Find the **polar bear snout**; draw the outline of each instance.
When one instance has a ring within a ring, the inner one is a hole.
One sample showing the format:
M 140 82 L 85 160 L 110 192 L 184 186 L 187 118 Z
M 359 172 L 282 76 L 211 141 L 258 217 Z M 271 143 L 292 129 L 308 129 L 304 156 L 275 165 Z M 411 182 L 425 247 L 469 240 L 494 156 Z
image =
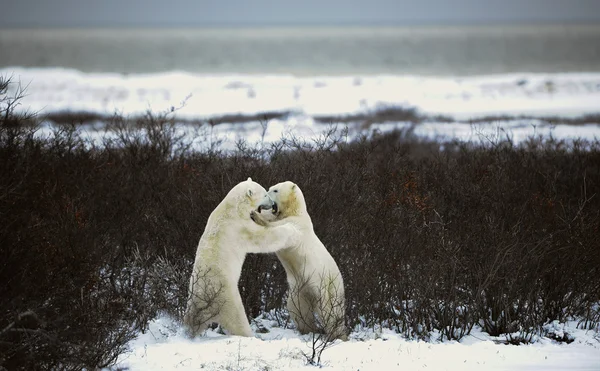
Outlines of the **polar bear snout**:
M 267 210 L 272 209 L 272 206 L 270 205 L 261 205 L 263 204 L 259 205 L 257 210 L 259 213 L 263 210 Z
M 277 206 L 276 205 L 274 201 L 270 198 L 268 194 L 263 198 L 263 200 L 258 206 L 257 210 L 259 213 L 263 210 L 270 210 Z

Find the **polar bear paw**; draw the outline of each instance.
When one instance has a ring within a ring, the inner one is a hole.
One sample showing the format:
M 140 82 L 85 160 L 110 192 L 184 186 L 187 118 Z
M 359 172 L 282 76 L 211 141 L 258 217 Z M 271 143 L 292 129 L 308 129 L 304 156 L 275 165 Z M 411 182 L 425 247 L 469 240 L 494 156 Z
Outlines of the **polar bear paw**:
M 260 213 L 255 210 L 252 210 L 250 213 L 250 218 L 257 224 L 266 227 L 268 226 L 268 221 L 264 219 Z

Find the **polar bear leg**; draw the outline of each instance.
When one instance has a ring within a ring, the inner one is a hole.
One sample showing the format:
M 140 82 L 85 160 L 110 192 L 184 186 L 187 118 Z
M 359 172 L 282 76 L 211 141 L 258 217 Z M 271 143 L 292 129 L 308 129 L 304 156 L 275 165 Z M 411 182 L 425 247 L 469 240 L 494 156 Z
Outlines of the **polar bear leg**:
M 227 330 L 228 334 L 239 336 L 252 337 L 253 335 L 250 325 L 246 316 L 242 301 L 236 286 L 236 290 L 229 290 L 228 296 L 228 300 L 222 308 L 219 317 L 219 322 L 223 328 Z
M 298 331 L 302 334 L 306 334 L 311 332 L 315 332 L 317 328 L 314 315 L 315 305 L 316 304 L 311 295 L 308 289 L 300 290 L 298 291 L 296 287 L 291 287 L 289 297 L 288 295 L 287 307 L 291 318 L 296 325 Z
M 187 307 L 184 317 L 183 322 L 186 329 L 187 335 L 193 338 L 202 334 L 208 327 L 212 322 L 216 320 L 215 316 L 208 315 L 208 310 L 202 310 L 198 303 L 193 303 Z
M 323 275 L 319 292 L 321 296 L 320 304 L 316 309 L 321 325 L 328 337 L 332 339 L 339 338 L 343 340 L 347 340 L 345 321 L 345 302 L 343 288 L 343 284 L 331 275 Z
M 213 273 L 209 274 L 210 269 L 206 269 L 201 267 L 195 267 L 190 279 L 189 296 L 183 321 L 188 335 L 194 337 L 202 334 L 208 327 L 213 322 L 217 321 L 217 317 L 225 299 L 221 296 L 222 286 L 221 279 Z
M 324 327 L 325 333 L 329 335 L 332 338 L 338 338 L 343 340 L 347 340 L 347 331 L 345 325 L 345 309 L 343 304 L 340 304 L 340 298 L 334 298 L 329 300 L 317 309 L 318 316 L 323 322 L 322 326 Z
M 323 298 L 322 303 L 317 309 L 318 314 L 320 319 L 324 322 L 323 325 L 327 334 L 334 338 L 347 339 L 345 323 L 345 297 L 343 287 L 339 273 L 334 275 L 330 274 L 322 276 L 320 293 Z

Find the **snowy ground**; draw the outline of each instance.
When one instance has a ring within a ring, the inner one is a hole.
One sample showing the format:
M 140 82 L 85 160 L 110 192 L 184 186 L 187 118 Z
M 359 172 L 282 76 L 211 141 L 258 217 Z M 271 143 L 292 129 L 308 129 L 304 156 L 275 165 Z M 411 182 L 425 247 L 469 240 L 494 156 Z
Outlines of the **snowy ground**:
M 333 370 L 560 370 L 600 370 L 600 336 L 597 331 L 578 330 L 574 321 L 567 324 L 555 324 L 555 330 L 568 332 L 576 339 L 571 344 L 557 343 L 545 337 L 530 345 L 507 345 L 498 343 L 504 338 L 493 338 L 475 329 L 471 335 L 458 342 L 428 342 L 404 339 L 399 335 L 389 330 L 375 332 L 371 330 L 353 332 L 347 342 L 339 341 L 324 351 L 321 361 L 322 368 Z M 271 331 L 265 334 L 257 334 L 255 338 L 220 335 L 212 331 L 205 336 L 192 341 L 185 338 L 178 327 L 167 318 L 162 317 L 152 322 L 149 331 L 130 343 L 130 352 L 120 357 L 117 367 L 128 367 L 132 370 L 194 370 L 198 369 L 213 370 L 304 370 L 316 368 L 306 362 L 304 354 L 310 351 L 309 338 L 298 335 L 293 330 L 274 327 L 274 323 L 263 319 L 257 320 Z
M 600 99 L 600 73 L 528 74 L 529 73 L 467 77 L 396 76 L 392 75 L 370 76 L 330 76 L 298 77 L 291 75 L 208 75 L 174 71 L 152 74 L 83 73 L 75 70 L 56 68 L 37 68 L 5 67 L 0 70 L 0 76 L 10 76 L 26 88 L 27 95 L 22 102 L 22 107 L 43 113 L 69 110 L 111 114 L 117 111 L 126 115 L 144 113 L 148 108 L 160 111 L 186 103 L 177 113 L 178 117 L 190 119 L 231 114 L 255 114 L 263 112 L 290 112 L 303 116 L 345 115 L 369 112 L 385 107 L 412 107 L 429 116 L 444 115 L 461 120 L 489 115 L 571 116 L 598 112 Z
M 415 126 L 414 133 L 417 137 L 439 140 L 485 141 L 507 136 L 517 143 L 532 135 L 554 136 L 559 139 L 583 138 L 592 140 L 600 137 L 600 126 L 595 122 L 585 125 L 550 125 L 534 117 L 576 117 L 600 113 L 600 73 L 519 74 L 467 77 L 379 76 L 344 76 L 300 77 L 289 75 L 208 75 L 180 72 L 128 75 L 104 73 L 84 73 L 68 69 L 7 67 L 0 70 L 0 76 L 10 76 L 27 90 L 18 108 L 42 114 L 71 111 L 111 115 L 117 112 L 127 116 L 139 115 L 147 111 L 165 112 L 177 107 L 173 115 L 183 122 L 177 130 L 190 134 L 200 132 L 194 143 L 197 149 L 219 140 L 224 140 L 224 148 L 231 148 L 239 138 L 252 143 L 269 143 L 289 134 L 308 138 L 319 136 L 328 126 L 320 122 L 325 117 L 367 116 L 386 108 L 415 109 L 418 115 L 432 118 Z M 265 128 L 259 121 L 231 124 L 220 124 L 209 130 L 188 123 L 192 121 L 227 115 L 259 115 L 265 112 L 284 114 L 281 118 L 270 120 Z M 392 119 L 387 122 L 374 124 L 367 128 L 361 126 L 362 122 L 346 119 L 340 127 L 347 126 L 351 138 L 361 134 L 369 135 L 376 131 L 384 132 L 408 127 L 411 123 Z M 104 123 L 99 122 L 80 128 L 84 135 L 97 142 L 111 133 L 106 130 Z M 526 115 L 532 118 L 470 124 L 468 120 L 492 116 L 517 116 Z M 47 135 L 53 127 L 46 122 L 39 135 Z M 449 122 L 436 121 L 436 114 L 456 120 Z

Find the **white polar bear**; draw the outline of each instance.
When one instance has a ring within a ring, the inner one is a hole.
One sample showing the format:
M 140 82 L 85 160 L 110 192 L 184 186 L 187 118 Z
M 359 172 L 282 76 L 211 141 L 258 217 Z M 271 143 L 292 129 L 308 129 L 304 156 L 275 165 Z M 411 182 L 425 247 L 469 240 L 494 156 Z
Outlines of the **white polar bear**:
M 250 218 L 251 211 L 257 209 L 260 203 L 268 198 L 266 190 L 249 178 L 234 187 L 210 215 L 205 229 L 200 239 L 189 286 L 189 295 L 183 324 L 189 336 L 194 337 L 201 333 L 213 322 L 217 322 L 232 335 L 253 336 L 239 293 L 238 283 L 246 253 L 270 253 L 300 241 L 299 231 L 291 224 L 265 227 L 257 224 Z
M 289 288 L 289 293 L 287 305 L 290 315 L 294 321 L 300 333 L 305 334 L 311 332 L 325 332 L 330 339 L 340 338 L 346 341 L 347 337 L 344 320 L 345 312 L 345 302 L 343 280 L 339 269 L 335 261 L 315 233 L 311 219 L 307 211 L 305 199 L 299 187 L 293 183 L 288 181 L 274 185 L 269 189 L 268 194 L 270 199 L 261 204 L 258 211 L 262 209 L 272 209 L 272 213 L 275 217 L 275 221 L 268 214 L 252 213 L 253 220 L 262 225 L 283 226 L 291 223 L 301 232 L 302 238 L 300 242 L 290 244 L 288 248 L 276 252 L 286 272 Z

